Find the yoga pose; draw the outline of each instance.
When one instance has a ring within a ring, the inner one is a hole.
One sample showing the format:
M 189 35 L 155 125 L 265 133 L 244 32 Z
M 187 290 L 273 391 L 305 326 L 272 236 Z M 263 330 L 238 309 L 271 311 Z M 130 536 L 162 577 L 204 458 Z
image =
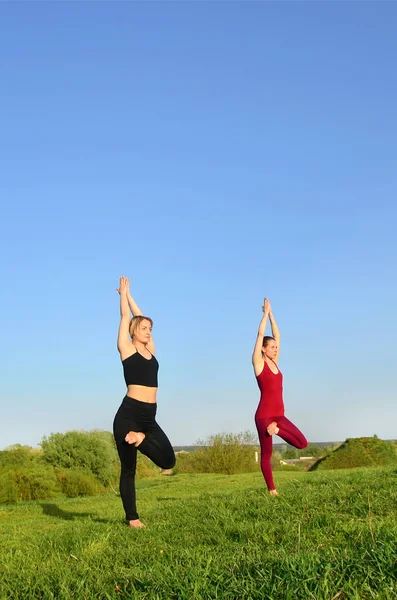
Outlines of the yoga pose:
M 130 294 L 129 280 L 121 276 L 119 289 L 121 318 L 118 336 L 118 347 L 123 367 L 127 393 L 122 402 L 114 419 L 113 430 L 121 465 L 120 492 L 127 520 L 131 527 L 145 527 L 139 519 L 136 507 L 135 480 L 137 450 L 147 456 L 158 466 L 164 469 L 172 469 L 175 464 L 175 454 L 167 437 L 155 420 L 156 412 L 156 395 L 158 384 L 158 362 L 154 355 L 155 351 L 152 335 L 152 320 L 144 316 Z M 131 320 L 130 309 L 133 316 Z
M 255 421 L 261 446 L 261 469 L 270 494 L 275 496 L 279 495 L 274 484 L 271 465 L 272 445 L 272 435 L 275 434 L 294 447 L 301 449 L 307 447 L 307 440 L 297 427 L 284 416 L 283 389 L 283 378 L 278 366 L 278 361 L 280 345 L 280 333 L 273 315 L 270 301 L 265 298 L 262 309 L 264 314 L 260 324 L 252 359 L 255 374 L 261 394 L 259 404 L 255 414 Z M 271 324 L 272 336 L 264 336 L 268 317 Z

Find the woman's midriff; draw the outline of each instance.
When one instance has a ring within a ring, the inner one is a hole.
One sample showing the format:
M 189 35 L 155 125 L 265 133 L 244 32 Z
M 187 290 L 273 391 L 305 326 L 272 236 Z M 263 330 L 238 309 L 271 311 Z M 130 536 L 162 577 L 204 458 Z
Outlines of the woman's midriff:
M 136 400 L 148 403 L 156 403 L 156 398 L 157 388 L 138 385 L 133 384 L 127 387 L 127 396 L 135 399 Z

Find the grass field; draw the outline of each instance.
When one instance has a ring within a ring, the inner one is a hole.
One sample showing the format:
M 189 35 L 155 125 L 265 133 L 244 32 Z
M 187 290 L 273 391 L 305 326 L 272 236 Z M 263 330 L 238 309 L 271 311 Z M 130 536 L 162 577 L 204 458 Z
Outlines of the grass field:
M 1 600 L 49 599 L 68 600 L 131 598 L 142 599 L 227 599 L 336 600 L 397 599 L 397 468 L 383 468 L 304 473 L 276 473 L 280 497 L 272 498 L 266 494 L 261 473 L 231 476 L 217 475 L 179 475 L 138 481 L 138 506 L 141 518 L 147 525 L 146 530 L 134 530 L 124 525 L 121 501 L 114 494 L 82 499 L 43 501 L 0 507 Z

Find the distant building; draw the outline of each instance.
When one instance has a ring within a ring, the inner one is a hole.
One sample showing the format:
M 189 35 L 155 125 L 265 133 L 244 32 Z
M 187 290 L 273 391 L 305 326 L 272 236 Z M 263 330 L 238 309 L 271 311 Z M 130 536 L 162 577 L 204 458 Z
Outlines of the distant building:
M 298 463 L 299 463 L 302 461 L 310 461 L 315 460 L 315 457 L 311 456 L 307 456 L 309 457 L 302 457 L 294 459 L 282 459 L 280 460 L 280 464 L 285 465 L 292 465 Z

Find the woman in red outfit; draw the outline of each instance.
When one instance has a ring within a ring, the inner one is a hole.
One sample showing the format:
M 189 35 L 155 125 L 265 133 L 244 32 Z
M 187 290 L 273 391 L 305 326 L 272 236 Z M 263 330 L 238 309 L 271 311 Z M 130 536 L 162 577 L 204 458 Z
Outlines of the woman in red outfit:
M 274 484 L 271 466 L 272 444 L 272 435 L 276 434 L 289 444 L 300 449 L 307 447 L 307 440 L 297 427 L 284 416 L 283 391 L 283 378 L 278 366 L 278 362 L 280 343 L 280 333 L 273 315 L 269 300 L 265 298 L 264 305 L 262 309 L 264 314 L 260 324 L 252 359 L 255 374 L 261 394 L 260 401 L 255 416 L 255 420 L 261 447 L 261 469 L 270 494 L 275 496 L 279 495 Z M 264 336 L 268 317 L 271 324 L 272 336 Z

